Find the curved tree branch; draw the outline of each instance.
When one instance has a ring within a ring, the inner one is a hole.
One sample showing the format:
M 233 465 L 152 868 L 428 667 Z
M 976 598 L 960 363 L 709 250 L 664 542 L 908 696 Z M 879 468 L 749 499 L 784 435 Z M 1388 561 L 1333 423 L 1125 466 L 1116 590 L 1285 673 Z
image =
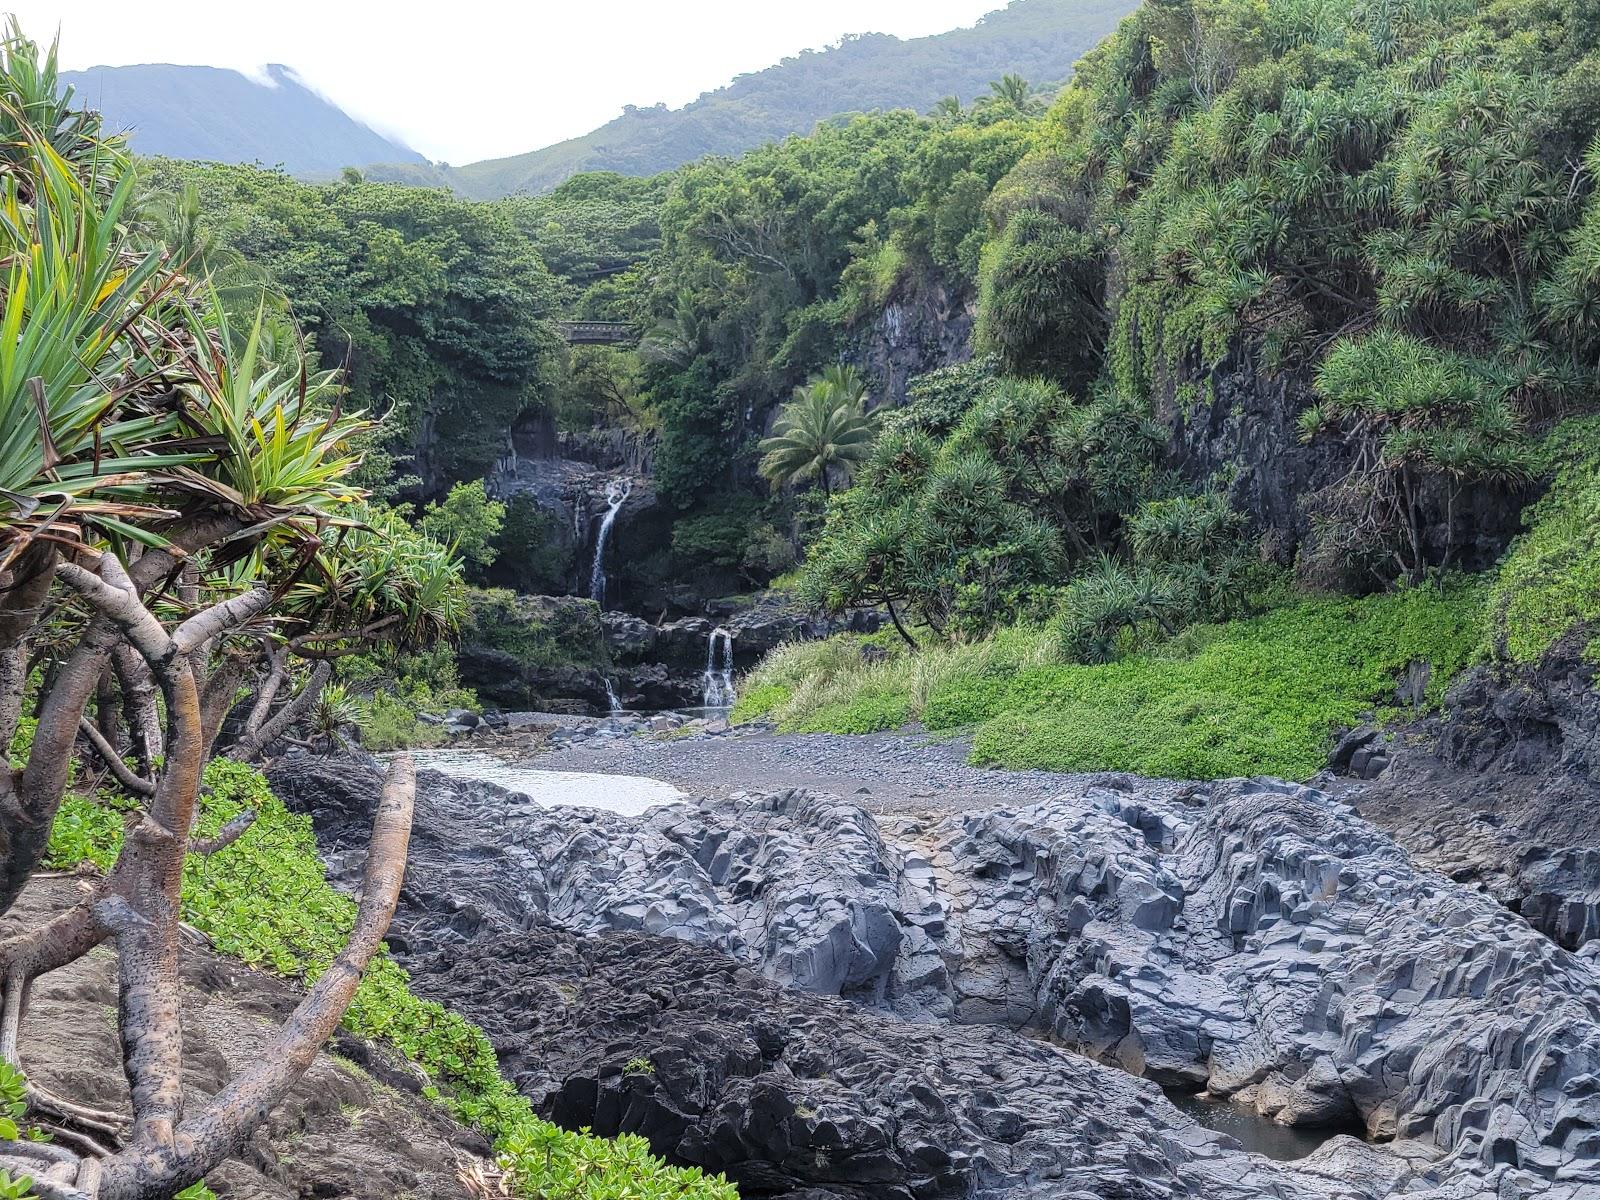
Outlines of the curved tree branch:
M 209 856 L 229 846 L 251 828 L 257 819 L 258 813 L 252 809 L 241 813 L 226 823 L 213 838 L 205 839 L 191 838 L 188 848 L 188 853 L 204 856 Z
M 255 761 L 275 742 L 285 735 L 309 710 L 332 677 L 332 665 L 326 661 L 319 661 L 313 669 L 299 693 L 257 729 L 247 731 L 238 744 L 229 753 L 240 761 L 247 762 Z
M 307 1070 L 345 1012 L 391 921 L 404 874 L 415 796 L 415 768 L 408 755 L 392 761 L 369 847 L 359 910 L 350 940 L 253 1065 L 233 1078 L 198 1114 L 182 1124 L 169 1146 L 136 1143 L 103 1163 L 100 1200 L 137 1200 L 173 1193 L 194 1183 L 245 1144 L 251 1134 Z
M 141 796 L 152 796 L 155 791 L 155 783 L 135 773 L 109 743 L 96 725 L 83 716 L 80 720 L 80 730 L 113 775 L 127 790 Z

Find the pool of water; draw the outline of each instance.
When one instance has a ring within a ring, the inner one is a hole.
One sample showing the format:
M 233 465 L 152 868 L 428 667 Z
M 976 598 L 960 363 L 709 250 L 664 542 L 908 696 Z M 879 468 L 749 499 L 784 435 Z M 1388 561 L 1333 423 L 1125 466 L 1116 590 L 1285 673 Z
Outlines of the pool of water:
M 595 808 L 630 816 L 639 814 L 655 806 L 682 800 L 684 794 L 670 784 L 649 777 L 543 770 L 478 751 L 449 749 L 435 750 L 420 749 L 411 752 L 418 768 L 434 770 L 453 777 L 487 781 L 525 796 L 546 807 L 573 806 Z
M 1279 1161 L 1292 1161 L 1303 1158 L 1332 1138 L 1341 1134 L 1360 1135 L 1360 1130 L 1340 1127 L 1322 1127 L 1312 1128 L 1281 1125 L 1242 1105 L 1225 1100 L 1208 1099 L 1196 1094 L 1173 1090 L 1167 1092 L 1168 1099 L 1181 1111 L 1205 1127 L 1233 1138 L 1246 1150 Z

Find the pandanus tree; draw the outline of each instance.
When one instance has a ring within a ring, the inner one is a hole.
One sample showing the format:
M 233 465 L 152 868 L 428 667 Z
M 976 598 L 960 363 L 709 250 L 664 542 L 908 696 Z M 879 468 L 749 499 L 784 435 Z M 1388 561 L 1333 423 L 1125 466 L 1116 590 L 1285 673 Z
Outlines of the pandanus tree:
M 0 50 L 0 304 L 0 738 L 21 760 L 0 764 L 0 914 L 11 910 L 41 864 L 82 736 L 103 755 L 141 804 L 116 863 L 71 906 L 0 941 L 0 1057 L 20 1067 L 19 1030 L 33 981 L 110 941 L 118 950 L 119 1016 L 131 1121 L 29 1087 L 30 1116 L 56 1134 L 52 1141 L 0 1141 L 0 1167 L 49 1200 L 171 1197 L 239 1149 L 303 1072 L 341 1017 L 391 918 L 407 853 L 414 788 L 409 760 L 395 761 L 375 823 L 359 911 L 350 941 L 261 1054 L 197 1111 L 185 1110 L 179 973 L 181 884 L 185 855 L 221 848 L 192 842 L 202 771 L 221 723 L 246 678 L 261 678 L 252 708 L 258 754 L 295 658 L 310 664 L 379 636 L 426 639 L 453 621 L 460 589 L 447 554 L 398 549 L 381 519 L 362 522 L 361 496 L 346 481 L 357 462 L 350 440 L 366 423 L 339 410 L 335 380 L 306 370 L 263 366 L 256 335 L 235 336 L 207 281 L 131 233 L 132 163 L 92 118 L 62 113 L 52 62 L 13 28 Z M 34 675 L 42 674 L 31 741 L 17 736 Z M 384 573 L 385 555 L 410 558 L 408 569 Z M 141 769 L 121 761 L 124 737 Z

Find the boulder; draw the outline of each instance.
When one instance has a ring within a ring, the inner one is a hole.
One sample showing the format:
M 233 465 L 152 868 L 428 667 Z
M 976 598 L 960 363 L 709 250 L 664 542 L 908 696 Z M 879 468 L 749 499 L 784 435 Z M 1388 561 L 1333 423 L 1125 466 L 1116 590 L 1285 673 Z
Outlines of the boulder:
M 602 614 L 601 619 L 605 640 L 614 661 L 622 661 L 650 658 L 655 652 L 657 638 L 655 628 L 642 618 L 625 613 L 608 611 Z
M 501 708 L 548 709 L 564 703 L 578 712 L 605 713 L 610 707 L 605 683 L 609 660 L 599 609 L 592 601 L 577 598 L 525 595 L 498 589 L 473 589 L 469 594 L 469 616 L 463 627 L 457 659 L 461 680 L 487 702 Z

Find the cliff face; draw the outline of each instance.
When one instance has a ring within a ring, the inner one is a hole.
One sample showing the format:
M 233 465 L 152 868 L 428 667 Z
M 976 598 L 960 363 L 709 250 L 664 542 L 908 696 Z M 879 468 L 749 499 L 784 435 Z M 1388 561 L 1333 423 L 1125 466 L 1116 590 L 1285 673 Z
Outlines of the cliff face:
M 906 403 L 908 383 L 917 375 L 970 359 L 976 302 L 968 289 L 954 287 L 937 278 L 900 290 L 874 319 L 856 329 L 845 351 L 845 359 L 862 370 L 874 383 L 874 396 L 878 404 L 896 408 Z
M 1235 508 L 1248 516 L 1263 537 L 1263 553 L 1288 566 L 1316 546 L 1316 515 L 1327 510 L 1330 490 L 1337 488 L 1350 472 L 1354 455 L 1348 442 L 1328 435 L 1303 441 L 1296 422 L 1315 399 L 1312 373 L 1304 368 L 1273 372 L 1261 366 L 1258 346 L 1243 342 L 1210 372 L 1187 366 L 1162 380 L 1155 389 L 1152 414 L 1168 433 L 1168 465 L 1193 486 L 1223 486 Z M 1530 496 L 1464 485 L 1453 497 L 1438 487 L 1422 497 L 1423 538 L 1435 562 L 1448 551 L 1450 564 L 1473 571 L 1489 568 L 1520 528 L 1520 513 Z M 1313 578 L 1312 582 L 1359 589 L 1373 587 L 1378 577 Z

